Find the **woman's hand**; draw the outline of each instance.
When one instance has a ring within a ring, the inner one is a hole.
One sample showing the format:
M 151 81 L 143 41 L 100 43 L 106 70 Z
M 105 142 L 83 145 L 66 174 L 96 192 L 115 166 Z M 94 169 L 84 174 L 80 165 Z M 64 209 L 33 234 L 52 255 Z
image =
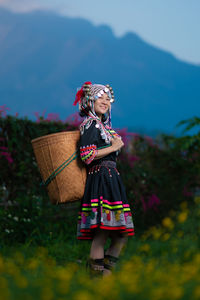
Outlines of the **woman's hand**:
M 114 152 L 115 152 L 121 149 L 124 145 L 124 144 L 121 138 L 114 136 L 115 137 L 111 138 L 111 145 L 105 148 L 101 149 L 98 150 L 96 156 L 95 155 L 94 160 L 99 159 L 106 156 L 111 153 Z
M 121 138 L 119 137 L 114 136 L 111 140 L 113 150 L 116 151 L 121 149 L 124 145 L 124 144 Z

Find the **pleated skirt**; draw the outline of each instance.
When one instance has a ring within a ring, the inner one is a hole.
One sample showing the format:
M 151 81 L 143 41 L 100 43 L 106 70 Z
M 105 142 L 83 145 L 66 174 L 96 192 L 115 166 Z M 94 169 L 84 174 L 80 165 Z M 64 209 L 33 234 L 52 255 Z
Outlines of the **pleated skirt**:
M 122 236 L 133 236 L 135 233 L 133 219 L 129 204 L 126 196 L 126 192 L 118 170 L 114 167 L 99 165 L 95 165 L 89 169 L 87 177 L 84 195 L 81 201 L 78 215 L 77 232 L 77 239 L 87 240 L 93 238 L 97 228 L 99 228 L 103 230 L 116 231 Z

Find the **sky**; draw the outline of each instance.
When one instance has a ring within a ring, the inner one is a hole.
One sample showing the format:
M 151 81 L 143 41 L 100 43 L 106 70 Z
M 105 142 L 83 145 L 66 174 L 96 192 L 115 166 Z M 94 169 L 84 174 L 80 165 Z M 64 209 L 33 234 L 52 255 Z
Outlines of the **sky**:
M 200 26 L 200 0 L 102 0 L 100 1 L 90 0 L 14 0 L 0 0 L 0 7 L 8 8 L 13 11 L 22 12 L 27 12 L 40 9 L 45 10 L 50 10 L 60 14 L 72 17 L 80 17 L 88 20 L 97 25 L 103 24 L 111 27 L 116 36 L 121 36 L 128 32 L 133 32 L 139 35 L 145 41 L 152 45 L 169 52 L 179 59 L 192 64 L 200 65 L 200 36 L 199 32 Z

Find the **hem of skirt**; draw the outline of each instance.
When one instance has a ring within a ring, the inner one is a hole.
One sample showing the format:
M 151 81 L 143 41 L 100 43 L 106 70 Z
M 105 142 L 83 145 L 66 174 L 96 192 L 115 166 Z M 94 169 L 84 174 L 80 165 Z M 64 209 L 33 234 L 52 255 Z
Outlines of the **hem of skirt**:
M 77 236 L 77 239 L 85 240 L 88 239 L 92 239 L 93 237 L 93 235 L 91 234 L 93 230 L 91 229 L 94 229 L 98 227 L 101 229 L 110 230 L 120 230 L 120 233 L 125 234 L 127 234 L 129 236 L 134 236 L 135 234 L 134 228 L 127 228 L 124 226 L 118 226 L 112 227 L 106 226 L 102 224 L 96 224 L 91 226 L 90 229 L 80 229 L 80 232 L 84 235 L 80 236 Z

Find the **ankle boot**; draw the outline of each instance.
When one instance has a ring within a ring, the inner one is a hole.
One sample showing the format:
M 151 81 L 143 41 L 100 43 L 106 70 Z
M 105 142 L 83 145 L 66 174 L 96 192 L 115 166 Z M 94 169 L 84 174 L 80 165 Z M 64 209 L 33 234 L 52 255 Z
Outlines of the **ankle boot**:
M 104 268 L 112 271 L 115 267 L 117 262 L 119 259 L 118 257 L 110 256 L 112 255 L 105 254 L 104 257 Z
M 90 276 L 93 277 L 99 277 L 103 276 L 104 266 L 104 260 L 103 258 L 99 259 L 95 259 L 89 258 L 86 263 L 86 267 L 87 271 L 89 271 Z

